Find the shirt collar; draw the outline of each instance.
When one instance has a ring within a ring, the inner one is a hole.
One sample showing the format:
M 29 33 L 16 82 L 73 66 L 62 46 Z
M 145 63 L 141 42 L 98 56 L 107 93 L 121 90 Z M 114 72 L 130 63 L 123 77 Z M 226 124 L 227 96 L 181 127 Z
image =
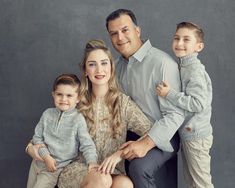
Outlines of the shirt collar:
M 70 115 L 77 111 L 79 109 L 75 108 L 71 109 L 67 111 L 62 111 L 56 107 L 57 112 L 59 113 L 63 113 L 65 115 Z
M 131 59 L 133 56 L 137 61 L 142 62 L 142 61 L 147 54 L 148 52 L 152 47 L 152 46 L 149 39 L 147 39 L 139 49 L 132 57 L 131 55 Z

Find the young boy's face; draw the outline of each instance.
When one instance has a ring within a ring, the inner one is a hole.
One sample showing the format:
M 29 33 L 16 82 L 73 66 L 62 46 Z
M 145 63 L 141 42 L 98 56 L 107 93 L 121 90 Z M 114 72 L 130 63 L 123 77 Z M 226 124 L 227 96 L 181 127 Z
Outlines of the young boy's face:
M 190 55 L 196 52 L 200 52 L 203 49 L 204 45 L 203 43 L 198 41 L 196 37 L 196 35 L 193 29 L 183 28 L 181 28 L 176 31 L 176 32 L 173 39 L 172 46 L 173 51 L 178 58 L 183 57 L 189 55 Z
M 76 107 L 77 103 L 79 102 L 78 93 L 78 86 L 67 85 L 65 84 L 61 84 L 57 86 L 55 91 L 53 92 L 52 93 L 54 99 L 54 103 L 56 107 L 62 111 L 67 111 L 72 109 Z

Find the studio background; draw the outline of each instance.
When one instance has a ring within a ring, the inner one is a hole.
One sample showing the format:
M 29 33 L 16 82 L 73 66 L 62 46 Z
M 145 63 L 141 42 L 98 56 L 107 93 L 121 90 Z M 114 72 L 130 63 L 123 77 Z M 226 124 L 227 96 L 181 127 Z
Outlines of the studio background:
M 117 54 L 112 47 L 105 26 L 105 18 L 112 11 L 119 8 L 126 8 L 134 11 L 142 31 L 142 36 L 151 40 L 152 45 L 165 51 L 173 56 L 171 49 L 171 40 L 175 30 L 176 24 L 182 21 L 192 21 L 201 25 L 205 33 L 205 48 L 199 57 L 205 65 L 213 84 L 213 108 L 212 123 L 214 131 L 214 143 L 211 151 L 212 161 L 212 174 L 215 187 L 222 188 L 233 188 L 235 183 L 235 144 L 234 140 L 235 128 L 235 99 L 234 95 L 235 89 L 235 64 L 234 60 L 235 40 L 234 30 L 235 26 L 235 0 L 146 0 L 84 0 L 0 0 L 0 132 L 0 188 L 25 188 L 31 159 L 25 154 L 24 149 L 33 134 L 34 129 L 43 111 L 47 108 L 53 106 L 51 94 L 52 84 L 56 76 L 62 73 L 73 73 L 78 74 L 78 64 L 81 59 L 84 46 L 88 40 L 97 38 L 106 41 L 116 58 Z M 179 169 L 178 188 L 184 188 L 183 183 L 181 162 L 179 156 Z

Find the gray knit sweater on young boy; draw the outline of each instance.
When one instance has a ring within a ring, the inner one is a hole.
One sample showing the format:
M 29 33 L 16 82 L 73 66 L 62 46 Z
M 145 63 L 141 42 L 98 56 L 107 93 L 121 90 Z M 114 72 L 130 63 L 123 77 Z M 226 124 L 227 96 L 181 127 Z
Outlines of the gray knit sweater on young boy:
M 97 157 L 95 145 L 88 132 L 86 122 L 82 114 L 78 112 L 76 108 L 69 111 L 63 112 L 56 108 L 48 108 L 43 114 L 40 120 L 35 129 L 35 133 L 33 137 L 33 144 L 44 144 L 48 147 L 39 148 L 39 155 L 42 157 L 49 154 L 55 159 L 57 164 L 57 168 L 65 166 L 78 156 L 78 151 L 82 152 L 85 158 L 87 163 L 93 162 L 97 162 Z

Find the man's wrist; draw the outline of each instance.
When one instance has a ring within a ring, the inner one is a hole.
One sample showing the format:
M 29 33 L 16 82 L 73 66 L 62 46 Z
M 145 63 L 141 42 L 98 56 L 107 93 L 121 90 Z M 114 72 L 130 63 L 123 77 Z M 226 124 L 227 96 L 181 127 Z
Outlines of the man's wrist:
M 147 135 L 142 139 L 139 141 L 143 142 L 146 147 L 147 149 L 148 147 L 148 151 L 155 147 L 156 145 L 151 138 Z

